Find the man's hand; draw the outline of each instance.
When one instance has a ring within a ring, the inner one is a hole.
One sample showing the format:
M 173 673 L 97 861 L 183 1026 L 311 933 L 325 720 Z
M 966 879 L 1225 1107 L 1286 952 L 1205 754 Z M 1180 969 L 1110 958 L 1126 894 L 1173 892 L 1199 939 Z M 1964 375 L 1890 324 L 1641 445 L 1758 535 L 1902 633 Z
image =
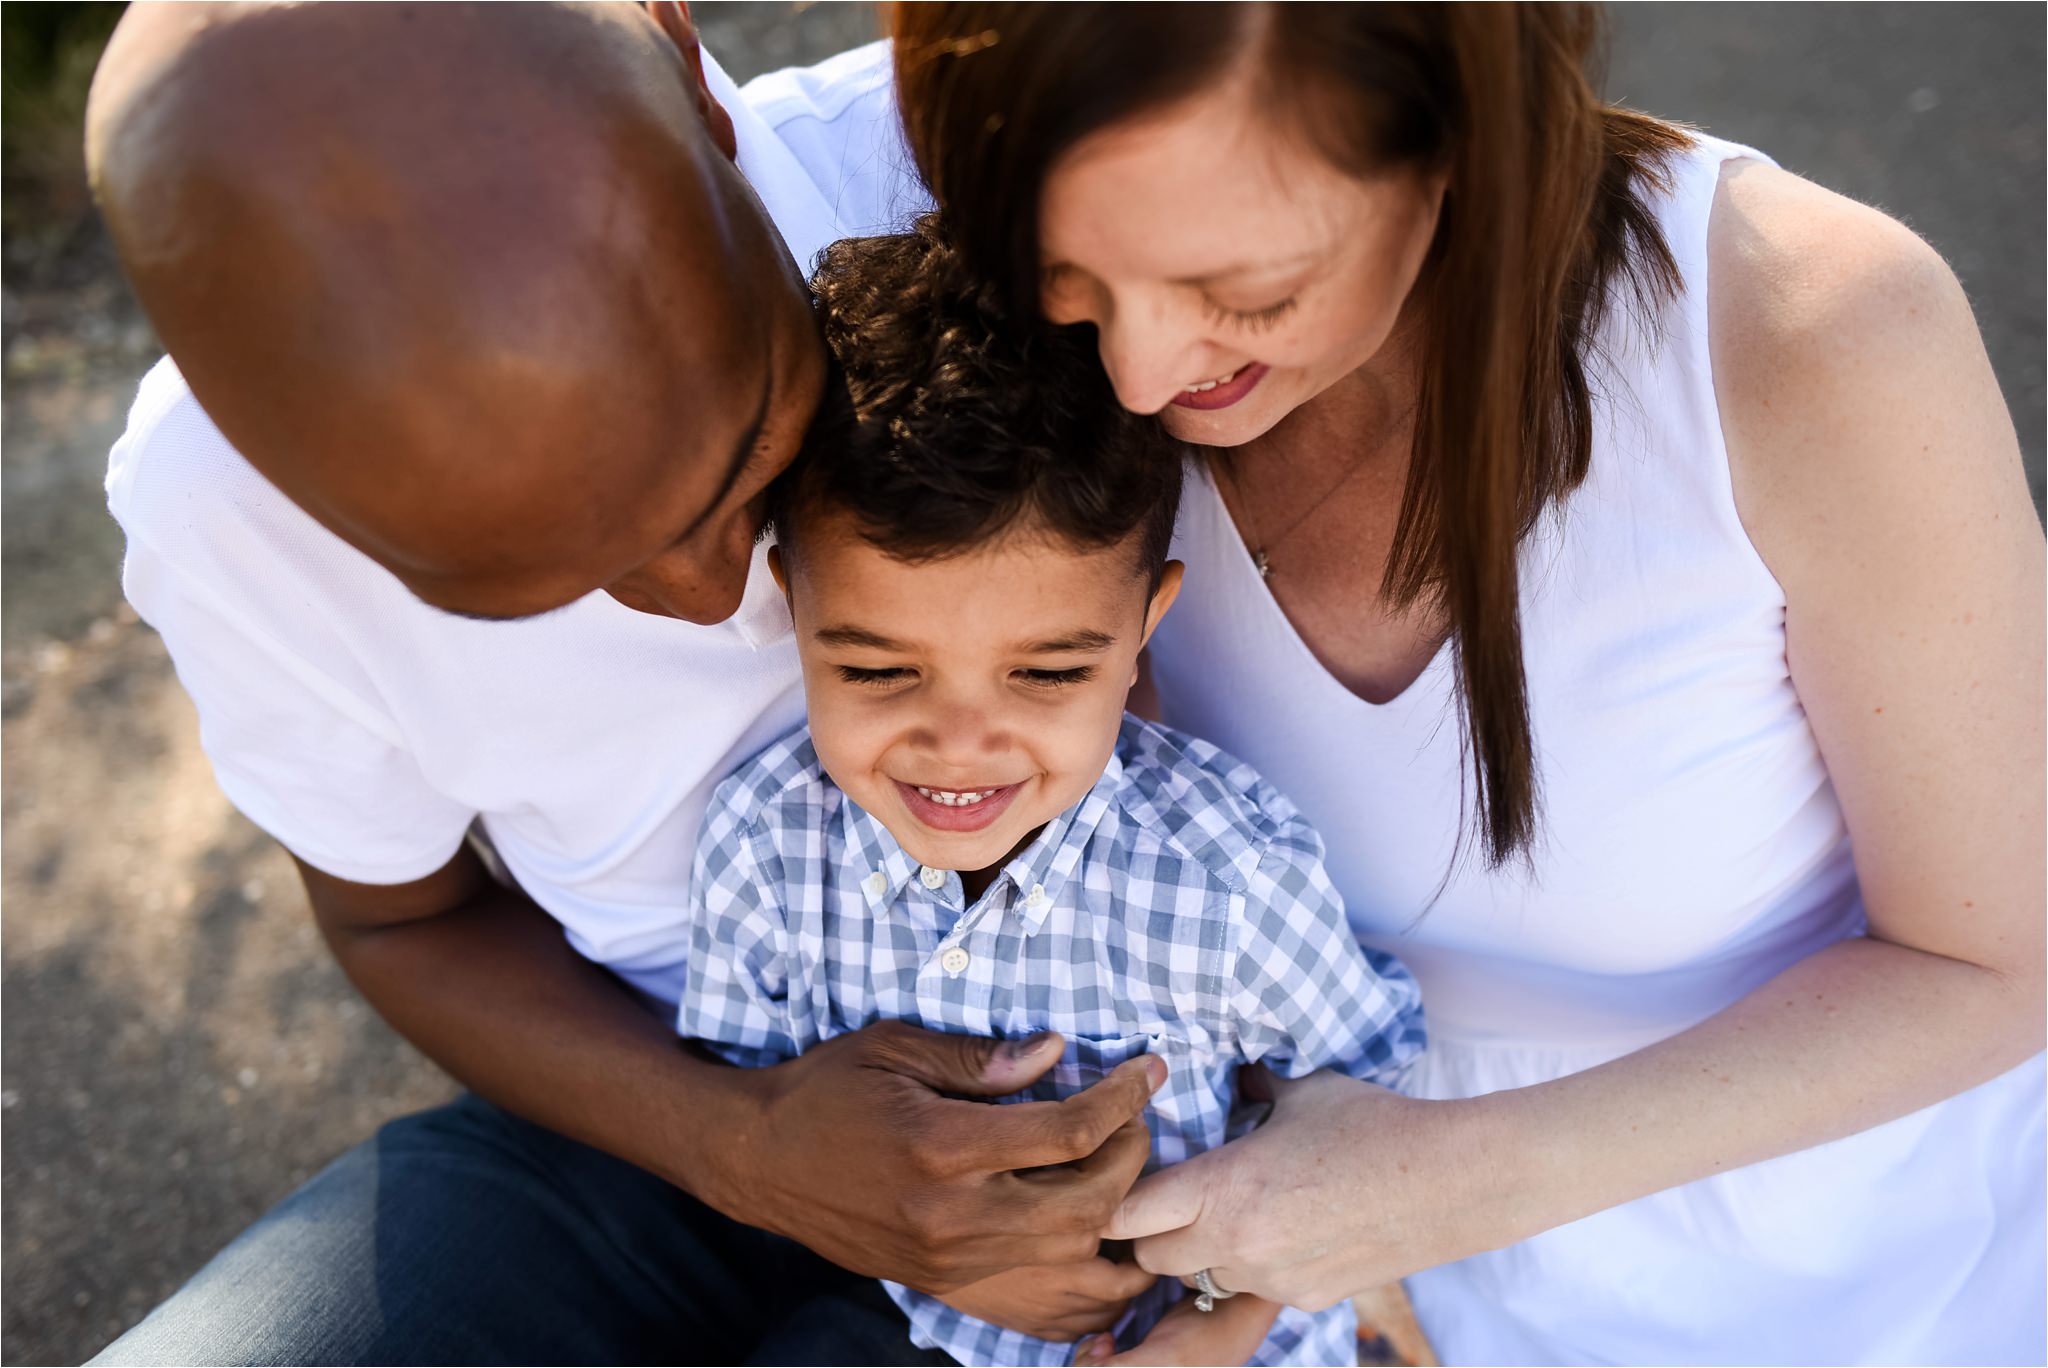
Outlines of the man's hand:
M 949 1306 L 979 1319 L 1046 1340 L 1068 1342 L 1112 1327 L 1134 1297 L 1151 1286 L 1157 1278 L 1133 1263 L 1119 1263 L 1099 1255 L 1079 1262 L 1052 1266 L 1020 1267 L 957 1289 L 942 1298 Z
M 1107 1334 L 1095 1336 L 1079 1347 L 1073 1361 L 1078 1365 L 1246 1365 L 1270 1332 L 1281 1306 L 1244 1293 L 1216 1303 L 1212 1312 L 1199 1312 L 1191 1296 L 1174 1305 L 1138 1346 L 1118 1355 L 1113 1341 Z
M 1150 1153 L 1141 1114 L 1167 1067 L 1150 1055 L 1128 1062 L 1093 1088 L 1062 1101 L 998 1106 L 957 1097 L 1005 1097 L 1040 1077 L 1061 1055 L 1058 1035 L 1017 1042 L 931 1033 L 887 1022 L 832 1040 L 786 1065 L 739 1071 L 681 1047 L 669 1019 L 653 1015 L 565 943 L 560 926 L 516 890 L 500 888 L 466 847 L 431 877 L 402 886 L 358 886 L 300 866 L 317 919 L 344 970 L 387 1020 L 468 1087 L 523 1116 L 655 1172 L 738 1220 L 787 1235 L 846 1268 L 941 1292 L 1023 1265 L 1085 1261 Z
M 790 1236 L 844 1267 L 941 1294 L 1023 1265 L 1072 1264 L 1094 1258 L 1100 1236 L 1149 1156 L 1149 1135 L 1137 1119 L 1166 1074 L 1165 1062 L 1149 1055 L 1127 1062 L 1092 1088 L 1061 1101 L 992 1105 L 945 1094 L 992 1098 L 1015 1093 L 1045 1072 L 1061 1056 L 1061 1038 L 1053 1033 L 1015 1042 L 932 1033 L 898 1022 L 880 1022 L 814 1048 L 796 1060 L 751 1074 L 756 1115 L 725 1144 L 716 1171 L 697 1194 L 738 1220 Z

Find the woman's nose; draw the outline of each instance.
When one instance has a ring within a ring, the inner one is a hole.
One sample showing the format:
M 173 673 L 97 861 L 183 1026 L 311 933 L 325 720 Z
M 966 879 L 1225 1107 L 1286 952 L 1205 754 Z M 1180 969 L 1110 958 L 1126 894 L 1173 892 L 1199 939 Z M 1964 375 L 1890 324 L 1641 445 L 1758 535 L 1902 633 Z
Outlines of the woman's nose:
M 1203 378 L 1196 373 L 1207 346 L 1185 318 L 1161 302 L 1142 301 L 1108 311 L 1097 322 L 1101 361 L 1122 406 L 1135 413 L 1152 414 L 1164 409 L 1184 387 Z

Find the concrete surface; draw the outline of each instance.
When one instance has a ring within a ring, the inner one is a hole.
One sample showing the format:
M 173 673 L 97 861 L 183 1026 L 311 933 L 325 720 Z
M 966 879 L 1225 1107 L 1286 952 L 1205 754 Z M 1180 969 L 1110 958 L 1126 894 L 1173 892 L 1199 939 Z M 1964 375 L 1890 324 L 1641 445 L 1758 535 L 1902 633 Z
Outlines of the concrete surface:
M 289 862 L 220 798 L 197 746 L 195 723 L 158 640 L 122 608 L 117 581 L 120 541 L 98 491 L 106 453 L 155 344 L 101 255 L 96 269 L 8 292 L 5 304 L 4 576 L 0 576 L 0 717 L 4 717 L 3 1033 L 0 1037 L 0 1174 L 6 1278 L 0 1308 L 0 1362 L 77 1363 L 131 1323 L 279 1196 L 385 1118 L 448 1096 L 450 1083 L 367 1012 L 329 961 L 310 925 Z M 1676 5 L 1618 10 L 1609 89 L 1633 104 L 1769 150 L 1791 168 L 1906 219 L 1946 253 L 1974 299 L 2041 498 L 2043 438 L 2043 8 L 2035 5 Z M 738 77 L 826 55 L 874 33 L 864 5 L 701 4 L 707 42 Z

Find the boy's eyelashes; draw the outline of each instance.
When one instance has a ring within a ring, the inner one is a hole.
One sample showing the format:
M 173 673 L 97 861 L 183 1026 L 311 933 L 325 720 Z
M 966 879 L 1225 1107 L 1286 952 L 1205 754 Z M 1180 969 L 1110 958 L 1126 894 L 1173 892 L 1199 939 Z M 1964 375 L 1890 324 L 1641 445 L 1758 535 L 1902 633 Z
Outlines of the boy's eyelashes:
M 1027 668 L 1013 672 L 1025 683 L 1042 688 L 1059 688 L 1085 683 L 1095 676 L 1094 666 L 1080 666 L 1061 669 Z M 834 667 L 842 680 L 851 684 L 881 687 L 906 682 L 915 677 L 915 671 L 905 667 L 870 668 L 841 665 Z
M 851 684 L 876 685 L 896 683 L 908 677 L 911 671 L 900 668 L 862 668 L 842 665 L 835 667 L 843 680 Z

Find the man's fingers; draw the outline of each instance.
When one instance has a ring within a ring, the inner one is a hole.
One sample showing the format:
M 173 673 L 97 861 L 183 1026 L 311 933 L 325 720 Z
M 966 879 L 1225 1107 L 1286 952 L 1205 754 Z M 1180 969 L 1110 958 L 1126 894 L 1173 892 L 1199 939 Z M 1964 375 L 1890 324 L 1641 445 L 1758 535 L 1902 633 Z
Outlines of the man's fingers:
M 1122 1202 L 1104 1234 L 1112 1239 L 1136 1239 L 1182 1229 L 1198 1220 L 1205 1208 L 1207 1165 L 1202 1162 L 1206 1156 L 1198 1156 L 1184 1163 L 1162 1170 L 1138 1181 Z
M 1258 1351 L 1278 1314 L 1278 1306 L 1254 1298 L 1242 1297 L 1218 1302 L 1212 1312 L 1196 1311 L 1190 1298 L 1176 1304 L 1148 1334 L 1144 1342 L 1121 1355 L 1104 1355 L 1100 1351 L 1076 1353 L 1076 1363 L 1141 1364 L 1244 1364 Z
M 1023 1102 L 994 1107 L 955 1108 L 944 1136 L 950 1169 L 962 1173 L 998 1173 L 1072 1164 L 1089 1159 L 1124 1125 L 1140 1115 L 1158 1081 L 1164 1081 L 1165 1063 L 1149 1056 L 1127 1062 L 1091 1088 L 1059 1101 Z M 1058 1186 L 1086 1180 L 1061 1172 L 1035 1176 Z
M 1017 1041 L 935 1032 L 891 1020 L 873 1023 L 857 1034 L 868 1052 L 871 1065 L 911 1078 L 936 1091 L 978 1097 L 1000 1097 L 1016 1092 L 1038 1078 L 1060 1058 L 1063 1038 L 1056 1032 L 1044 1032 Z
M 1078 1266 L 1080 1274 L 1073 1291 L 1106 1303 L 1115 1303 L 1118 1307 L 1150 1288 L 1158 1278 L 1135 1263 L 1120 1263 L 1102 1257 Z

